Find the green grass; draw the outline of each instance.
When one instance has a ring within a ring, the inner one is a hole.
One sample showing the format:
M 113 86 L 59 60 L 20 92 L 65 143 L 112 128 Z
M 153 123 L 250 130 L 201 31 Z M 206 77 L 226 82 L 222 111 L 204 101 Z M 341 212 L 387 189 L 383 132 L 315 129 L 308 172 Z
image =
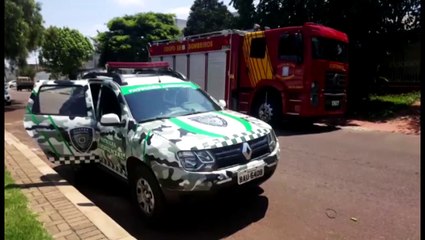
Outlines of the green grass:
M 407 93 L 399 94 L 379 95 L 372 95 L 370 98 L 371 101 L 378 101 L 391 103 L 397 105 L 403 105 L 408 106 L 412 105 L 416 101 L 420 100 L 421 96 L 420 92 L 418 91 L 416 92 Z
M 419 91 L 415 92 L 398 94 L 371 95 L 368 100 L 362 103 L 357 105 L 357 110 L 349 114 L 353 117 L 368 121 L 384 121 L 389 120 L 401 115 L 412 113 L 412 108 L 413 110 L 412 104 L 420 100 L 421 96 L 420 92 Z
M 34 240 L 43 240 L 52 239 L 51 237 L 36 218 L 35 214 L 30 211 L 27 206 L 27 200 L 21 191 L 17 188 L 6 188 L 6 186 L 13 184 L 13 180 L 8 172 L 5 169 L 5 233 L 4 237 L 8 240 L 19 240 L 23 239 Z

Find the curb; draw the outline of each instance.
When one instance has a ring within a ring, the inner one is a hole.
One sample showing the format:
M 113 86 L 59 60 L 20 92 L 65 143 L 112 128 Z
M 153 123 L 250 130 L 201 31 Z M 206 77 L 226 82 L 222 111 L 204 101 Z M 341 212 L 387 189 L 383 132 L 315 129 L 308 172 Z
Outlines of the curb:
M 55 187 L 79 210 L 110 240 L 126 240 L 135 239 L 123 228 L 99 208 L 91 201 L 79 192 L 76 188 L 71 185 L 55 184 Z M 58 173 L 49 166 L 18 139 L 12 134 L 5 130 L 5 142 L 9 145 L 14 145 L 43 175 L 52 174 L 56 174 Z M 62 180 L 57 183 L 67 182 Z

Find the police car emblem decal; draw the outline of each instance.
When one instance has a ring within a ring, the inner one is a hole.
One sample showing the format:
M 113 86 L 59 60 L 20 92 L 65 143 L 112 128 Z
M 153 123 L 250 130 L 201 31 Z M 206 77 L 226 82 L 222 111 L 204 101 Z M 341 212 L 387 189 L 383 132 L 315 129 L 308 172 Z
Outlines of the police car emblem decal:
M 205 116 L 200 116 L 188 118 L 191 120 L 200 123 L 212 126 L 221 127 L 225 127 L 228 125 L 227 121 L 222 118 L 219 117 L 214 115 L 203 115 Z
M 70 138 L 72 144 L 76 150 L 82 153 L 87 152 L 90 148 L 93 142 L 94 131 L 92 128 L 82 127 L 78 127 L 80 128 L 75 128 L 70 130 L 69 132 Z

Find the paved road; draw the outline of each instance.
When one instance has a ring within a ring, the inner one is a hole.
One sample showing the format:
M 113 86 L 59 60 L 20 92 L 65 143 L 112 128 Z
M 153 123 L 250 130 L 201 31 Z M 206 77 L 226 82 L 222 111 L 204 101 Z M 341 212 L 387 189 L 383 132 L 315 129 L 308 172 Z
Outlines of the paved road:
M 274 176 L 254 192 L 248 193 L 233 192 L 220 195 L 214 198 L 200 201 L 189 201 L 176 206 L 164 227 L 156 229 L 150 228 L 136 215 L 131 207 L 126 184 L 97 169 L 84 169 L 75 173 L 67 166 L 53 166 L 56 170 L 136 238 L 151 239 L 342 239 L 419 239 L 420 203 L 420 155 L 419 136 L 380 132 L 360 131 L 316 126 L 306 130 L 291 130 L 283 128 L 278 130 L 281 152 L 281 161 Z M 30 93 L 10 91 L 15 101 L 10 107 L 5 107 L 6 129 L 14 134 L 37 152 L 40 156 L 44 157 L 33 141 L 24 132 L 22 125 L 23 108 Z

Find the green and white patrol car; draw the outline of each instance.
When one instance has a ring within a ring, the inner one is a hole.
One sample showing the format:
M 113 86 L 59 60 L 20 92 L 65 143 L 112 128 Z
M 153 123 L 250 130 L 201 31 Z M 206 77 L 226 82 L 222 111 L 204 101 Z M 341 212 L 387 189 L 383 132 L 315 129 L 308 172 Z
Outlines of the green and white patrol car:
M 150 75 L 142 76 L 135 75 L 124 78 L 93 78 L 69 81 L 61 80 L 52 80 L 40 81 L 35 87 L 30 97 L 24 119 L 24 125 L 29 135 L 35 139 L 48 158 L 54 163 L 63 164 L 99 163 L 130 182 L 133 197 L 138 207 L 147 219 L 155 219 L 163 213 L 165 199 L 174 193 L 208 192 L 225 187 L 240 187 L 248 182 L 259 184 L 269 178 L 275 171 L 279 157 L 279 143 L 271 127 L 267 124 L 255 118 L 225 109 L 225 102 L 216 100 L 194 83 L 171 76 L 161 75 Z

